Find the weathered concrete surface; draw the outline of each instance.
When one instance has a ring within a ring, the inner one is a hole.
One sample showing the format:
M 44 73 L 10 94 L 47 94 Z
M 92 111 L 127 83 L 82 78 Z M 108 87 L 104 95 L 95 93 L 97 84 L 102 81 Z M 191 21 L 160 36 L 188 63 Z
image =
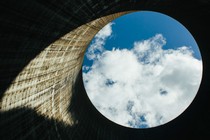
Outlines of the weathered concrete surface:
M 32 60 L 23 69 L 12 82 L 11 84 L 5 92 L 1 100 L 1 111 L 8 111 L 15 108 L 26 107 L 35 110 L 37 114 L 41 115 L 47 118 L 62 122 L 68 125 L 73 125 L 74 123 L 71 117 L 71 113 L 68 112 L 68 107 L 71 101 L 72 91 L 72 86 L 75 81 L 78 74 L 81 68 L 84 54 L 87 46 L 98 31 L 102 28 L 108 23 L 114 19 L 126 13 L 127 12 L 122 12 L 100 18 L 76 28 L 62 37 L 57 40 L 48 46 L 42 51 Z

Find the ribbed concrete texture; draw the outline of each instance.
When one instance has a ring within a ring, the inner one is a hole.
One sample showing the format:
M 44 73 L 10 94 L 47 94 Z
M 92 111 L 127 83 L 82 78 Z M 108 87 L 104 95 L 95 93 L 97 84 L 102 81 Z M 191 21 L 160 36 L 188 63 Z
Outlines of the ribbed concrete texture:
M 99 18 L 89 23 L 87 23 L 73 30 L 57 40 L 48 46 L 42 51 L 22 69 L 22 70 L 11 83 L 5 92 L 1 100 L 1 111 L 8 111 L 20 107 L 25 107 L 29 109 L 33 109 L 36 113 L 45 117 L 49 119 L 53 119 L 57 121 L 61 121 L 67 125 L 74 125 L 74 121 L 72 117 L 71 113 L 68 113 L 68 107 L 71 101 L 72 91 L 72 86 L 75 81 L 77 75 L 81 68 L 82 63 L 85 50 L 91 40 L 98 31 L 108 23 L 121 15 L 125 14 L 125 12 L 114 14 L 100 18 Z
M 210 23 L 207 21 L 210 14 L 210 10 L 209 2 L 205 0 L 186 1 L 170 0 L 129 0 L 125 1 L 115 0 L 64 0 L 60 1 L 46 0 L 14 1 L 4 0 L 0 2 L 0 110 L 0 140 L 7 140 L 31 139 L 38 140 L 106 140 L 141 139 L 171 139 L 188 139 L 189 137 L 203 139 L 207 136 L 208 130 L 209 113 L 209 102 L 207 102 L 209 90 L 207 85 L 210 75 L 206 72 L 210 69 L 208 52 L 210 44 L 207 40 L 207 35 Z M 84 89 L 81 74 L 81 67 L 85 51 L 91 40 L 98 31 L 111 21 L 127 13 L 133 12 L 136 10 L 149 10 L 158 11 L 169 15 L 183 23 L 190 31 L 194 36 L 197 42 L 200 47 L 204 63 L 204 77 L 198 95 L 196 99 L 189 109 L 181 116 L 174 121 L 163 126 L 155 128 L 142 130 L 123 127 L 116 124 L 108 120 L 99 113 L 94 107 L 89 100 Z

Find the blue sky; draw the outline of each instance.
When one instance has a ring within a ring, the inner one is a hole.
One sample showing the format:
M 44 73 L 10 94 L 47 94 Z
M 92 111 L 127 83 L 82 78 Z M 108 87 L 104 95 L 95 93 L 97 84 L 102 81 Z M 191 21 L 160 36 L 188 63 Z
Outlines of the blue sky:
M 117 19 L 108 24 L 98 32 L 90 44 L 85 55 L 83 65 L 83 80 L 86 91 L 90 99 L 99 112 L 112 121 L 124 126 L 134 128 L 145 128 L 158 126 L 173 120 L 187 108 L 195 97 L 201 82 L 202 74 L 202 63 L 200 53 L 196 43 L 189 31 L 177 21 L 165 15 L 159 13 L 143 11 L 128 14 Z
M 170 17 L 156 12 L 149 12 L 143 11 L 141 12 L 137 12 L 123 16 L 115 20 L 114 22 L 118 26 L 113 26 L 113 39 L 111 39 L 107 40 L 105 47 L 107 47 L 107 49 L 111 49 L 113 47 L 127 48 L 128 46 L 132 47 L 133 46 L 133 42 L 137 40 L 143 40 L 151 37 L 158 33 L 160 33 L 167 39 L 167 43 L 164 47 L 164 49 L 171 48 L 176 48 L 184 45 L 187 46 L 191 46 L 195 53 L 195 57 L 200 59 L 201 58 L 199 50 L 197 48 L 197 44 L 194 39 L 193 37 L 187 29 L 181 24 L 177 21 Z M 119 40 L 123 40 L 124 41 L 119 41 Z
M 118 48 L 131 48 L 136 40 L 144 40 L 153 36 L 156 34 L 160 33 L 166 38 L 167 42 L 165 46 L 162 48 L 166 49 L 173 48 L 177 48 L 184 45 L 186 46 L 190 46 L 194 52 L 194 56 L 198 59 L 201 59 L 200 51 L 199 50 L 196 42 L 190 32 L 181 24 L 179 22 L 168 16 L 160 13 L 154 12 L 142 11 L 140 12 L 135 12 L 131 14 L 128 14 L 114 20 L 114 24 L 112 27 L 113 33 L 111 37 L 107 40 L 105 45 L 104 47 L 108 50 L 112 50 L 113 47 Z M 83 63 L 92 63 L 85 57 L 84 61 L 86 61 Z

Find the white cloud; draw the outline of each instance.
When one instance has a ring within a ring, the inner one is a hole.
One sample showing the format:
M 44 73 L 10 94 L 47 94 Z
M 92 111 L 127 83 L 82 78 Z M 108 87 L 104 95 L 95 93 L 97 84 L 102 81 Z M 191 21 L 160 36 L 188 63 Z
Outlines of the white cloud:
M 90 60 L 98 59 L 98 58 L 100 55 L 103 50 L 104 52 L 104 47 L 102 46 L 104 46 L 107 39 L 112 33 L 112 25 L 115 24 L 111 22 L 109 23 L 103 28 L 98 32 L 94 38 L 92 43 L 88 49 L 87 53 L 86 54 L 87 58 Z
M 109 119 L 119 124 L 130 127 L 154 127 L 168 122 L 176 117 L 184 111 L 192 101 L 196 94 L 200 84 L 202 73 L 202 61 L 199 60 L 193 57 L 193 52 L 190 48 L 185 46 L 174 49 L 164 50 L 162 47 L 166 44 L 166 40 L 160 33 L 151 38 L 146 40 L 134 42 L 134 46 L 131 50 L 125 49 L 114 49 L 110 51 L 104 49 L 103 46 L 107 37 L 111 35 L 111 24 L 106 29 L 105 33 L 102 32 L 97 35 L 95 41 L 90 47 L 95 44 L 95 45 L 88 53 L 94 53 L 97 48 L 95 47 L 99 46 L 100 53 L 98 54 L 98 58 L 94 57 L 87 57 L 91 60 L 93 60 L 93 64 L 88 72 L 83 72 L 83 77 L 85 88 L 90 99 L 97 109 L 105 116 Z M 100 45 L 96 46 L 98 40 Z

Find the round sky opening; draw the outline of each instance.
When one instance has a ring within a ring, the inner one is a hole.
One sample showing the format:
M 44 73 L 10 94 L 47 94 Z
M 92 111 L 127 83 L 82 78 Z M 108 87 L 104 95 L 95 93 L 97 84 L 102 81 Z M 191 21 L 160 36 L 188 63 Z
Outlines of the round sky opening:
M 174 19 L 162 13 L 147 11 L 140 11 L 127 14 L 116 19 L 109 23 L 97 33 L 87 48 L 84 58 L 82 69 L 82 76 L 85 89 L 90 100 L 97 110 L 108 119 L 122 126 L 133 128 L 148 128 L 160 126 L 171 121 L 183 113 L 192 102 L 198 91 L 201 81 L 203 68 L 201 55 L 197 43 L 189 31 L 180 23 Z

